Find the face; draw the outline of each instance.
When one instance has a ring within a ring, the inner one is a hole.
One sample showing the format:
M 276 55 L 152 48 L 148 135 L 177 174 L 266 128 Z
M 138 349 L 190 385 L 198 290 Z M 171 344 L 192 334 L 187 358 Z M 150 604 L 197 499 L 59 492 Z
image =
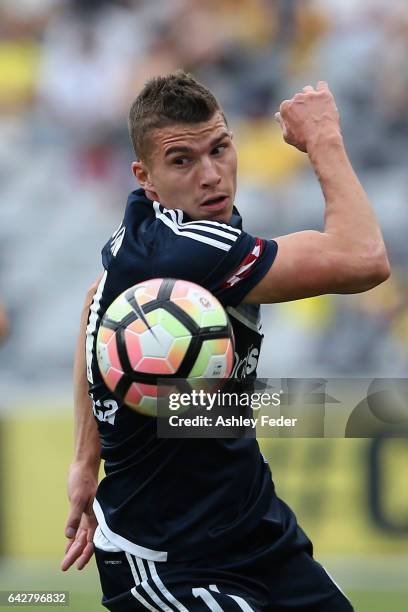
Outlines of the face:
M 218 111 L 209 121 L 196 124 L 176 124 L 155 130 L 152 134 L 152 150 L 147 163 L 142 161 L 134 162 L 132 166 L 133 172 L 149 198 L 157 201 L 165 207 L 171 209 L 180 208 L 193 219 L 198 220 L 207 219 L 228 222 L 231 217 L 236 188 L 237 159 L 231 133 L 226 126 L 222 114 Z

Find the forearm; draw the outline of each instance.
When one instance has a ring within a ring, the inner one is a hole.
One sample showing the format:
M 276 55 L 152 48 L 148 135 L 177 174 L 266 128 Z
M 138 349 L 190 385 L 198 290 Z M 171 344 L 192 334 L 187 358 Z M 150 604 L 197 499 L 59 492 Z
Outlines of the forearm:
M 374 281 L 378 277 L 387 277 L 388 261 L 380 228 L 373 209 L 365 192 L 349 161 L 340 133 L 334 130 L 316 138 L 308 149 L 308 154 L 322 189 L 326 205 L 324 235 L 339 259 L 339 263 L 346 272 L 351 282 L 350 290 L 359 290 L 359 278 L 367 278 L 369 283 L 371 274 Z
M 92 406 L 92 402 L 88 394 L 88 384 L 86 374 L 85 343 L 87 321 L 88 321 L 89 308 L 92 301 L 95 290 L 95 285 L 90 288 L 87 294 L 81 316 L 80 329 L 76 350 L 74 364 L 74 438 L 75 444 L 74 461 L 83 463 L 93 467 L 97 475 L 100 462 L 100 441 L 97 426 L 93 415 Z
M 334 131 L 330 134 L 325 134 L 308 149 L 308 154 L 322 189 L 326 203 L 325 220 L 325 232 L 337 235 L 342 238 L 347 238 L 354 243 L 373 244 L 383 245 L 382 235 L 372 207 L 364 190 L 350 163 L 340 134 Z

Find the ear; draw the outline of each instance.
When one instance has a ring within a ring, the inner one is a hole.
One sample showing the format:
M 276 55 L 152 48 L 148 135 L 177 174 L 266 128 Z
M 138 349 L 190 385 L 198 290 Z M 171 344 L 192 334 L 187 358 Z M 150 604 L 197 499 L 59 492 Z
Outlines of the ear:
M 151 177 L 150 172 L 147 166 L 143 161 L 139 160 L 132 163 L 132 172 L 135 177 L 140 185 L 145 191 L 148 198 L 153 201 L 158 201 L 158 196 L 155 190 Z

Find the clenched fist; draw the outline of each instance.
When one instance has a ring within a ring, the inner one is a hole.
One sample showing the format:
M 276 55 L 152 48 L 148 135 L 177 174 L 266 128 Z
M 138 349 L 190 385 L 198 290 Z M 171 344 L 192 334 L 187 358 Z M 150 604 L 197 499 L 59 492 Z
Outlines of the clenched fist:
M 276 120 L 280 123 L 285 141 L 303 152 L 307 152 L 314 143 L 322 137 L 341 136 L 340 130 L 339 115 L 334 98 L 326 82 L 319 80 L 316 89 L 309 85 L 305 86 L 301 93 L 297 93 L 291 100 L 285 100 L 281 103 L 279 112 L 275 114 Z

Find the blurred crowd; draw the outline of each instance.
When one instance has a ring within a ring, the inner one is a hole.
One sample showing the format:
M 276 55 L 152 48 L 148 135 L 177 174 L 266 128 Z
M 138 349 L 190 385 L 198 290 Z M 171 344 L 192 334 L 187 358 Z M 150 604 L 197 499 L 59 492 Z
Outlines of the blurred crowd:
M 408 359 L 408 119 L 408 3 L 404 0 L 107 0 L 2 0 L 0 7 L 0 295 L 8 320 L 8 337 L 0 350 L 0 385 L 33 386 L 68 384 L 82 295 L 100 271 L 100 249 L 119 222 L 126 195 L 134 186 L 129 168 L 132 157 L 126 122 L 128 108 L 147 78 L 183 67 L 216 92 L 232 125 L 238 147 L 240 184 L 237 202 L 248 230 L 268 238 L 309 227 L 322 228 L 323 199 L 306 157 L 283 143 L 279 129 L 272 119 L 280 103 L 308 83 L 326 79 L 336 96 L 348 151 L 381 220 L 393 268 L 393 277 L 384 285 L 364 296 L 332 296 L 264 308 L 264 329 L 266 337 L 260 371 L 265 376 L 406 376 Z

